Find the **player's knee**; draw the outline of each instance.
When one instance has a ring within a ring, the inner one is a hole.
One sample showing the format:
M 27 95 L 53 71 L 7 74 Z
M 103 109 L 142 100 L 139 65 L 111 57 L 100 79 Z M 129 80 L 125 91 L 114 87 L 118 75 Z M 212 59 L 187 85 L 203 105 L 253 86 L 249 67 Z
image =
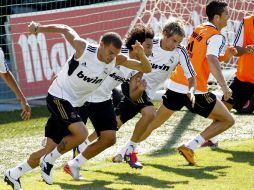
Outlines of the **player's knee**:
M 88 132 L 86 128 L 81 128 L 78 133 L 75 133 L 75 138 L 79 143 L 80 141 L 80 144 L 84 142 L 88 136 Z
M 116 142 L 116 135 L 114 134 L 109 134 L 111 135 L 107 135 L 100 138 L 100 139 L 102 142 L 102 143 L 106 148 L 109 147 L 113 146 Z
M 149 110 L 146 110 L 142 111 L 142 117 L 144 117 L 150 120 L 154 119 L 154 118 L 156 115 L 156 111 Z
M 227 124 L 228 128 L 232 127 L 235 123 L 235 119 L 230 115 L 231 116 L 227 118 L 227 123 L 228 125 Z

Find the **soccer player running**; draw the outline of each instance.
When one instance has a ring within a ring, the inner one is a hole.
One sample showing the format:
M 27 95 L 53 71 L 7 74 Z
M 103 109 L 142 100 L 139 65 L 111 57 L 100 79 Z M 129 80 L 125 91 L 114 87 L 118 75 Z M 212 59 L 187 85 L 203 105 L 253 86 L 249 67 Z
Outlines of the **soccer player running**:
M 247 101 L 254 95 L 254 66 L 253 62 L 254 58 L 254 35 L 253 37 L 254 29 L 254 16 L 246 16 L 242 21 L 239 26 L 238 30 L 235 36 L 234 45 L 238 53 L 235 55 L 239 57 L 237 64 L 237 68 L 236 75 L 233 81 L 229 87 L 233 93 L 231 98 L 227 100 L 223 100 L 223 102 L 229 110 L 233 109 L 238 109 L 242 108 Z M 212 138 L 203 145 L 212 146 L 218 142 L 218 138 Z
M 4 56 L 4 53 L 1 47 L 0 48 L 0 76 L 11 89 L 14 93 L 18 99 L 21 105 L 22 110 L 21 117 L 23 120 L 27 120 L 30 119 L 31 115 L 31 109 L 26 99 L 18 85 L 13 75 L 6 64 Z
M 221 133 L 229 128 L 234 124 L 234 120 L 230 113 L 222 102 L 222 101 L 216 98 L 216 96 L 208 91 L 207 83 L 210 72 L 218 82 L 224 94 L 224 99 L 227 100 L 231 97 L 232 93 L 227 85 L 220 68 L 219 56 L 225 43 L 225 38 L 221 35 L 220 30 L 227 25 L 228 15 L 227 5 L 225 2 L 217 1 L 211 1 L 206 7 L 206 12 L 209 21 L 196 27 L 191 36 L 189 37 L 187 49 L 192 63 L 197 75 L 196 77 L 197 83 L 195 94 L 195 99 L 196 101 L 194 105 L 189 100 L 185 93 L 188 91 L 187 81 L 184 77 L 182 69 L 178 66 L 170 79 L 170 81 L 167 86 L 167 90 L 163 97 L 163 103 L 160 107 L 155 118 L 148 127 L 141 139 L 141 141 L 147 138 L 153 130 L 161 126 L 174 112 L 179 110 L 185 105 L 191 112 L 196 113 L 206 118 L 212 119 L 213 121 L 208 127 L 197 136 L 187 143 L 179 147 L 178 150 L 192 166 L 196 163 L 194 156 L 194 150 L 199 146 L 212 137 Z M 228 55 L 222 56 L 227 60 L 234 55 L 229 50 Z
M 128 71 L 121 66 L 113 69 L 110 74 L 103 82 L 99 88 L 91 95 L 89 99 L 81 109 L 82 114 L 86 114 L 85 121 L 88 117 L 91 121 L 98 137 L 97 140 L 88 145 L 87 141 L 81 144 L 78 148 L 81 153 L 74 158 L 74 159 L 67 162 L 64 167 L 64 171 L 72 176 L 76 180 L 80 180 L 80 169 L 81 165 L 107 148 L 115 144 L 116 140 L 117 123 L 113 105 L 111 97 L 112 90 L 120 84 L 125 81 L 131 77 L 139 77 L 139 75 L 133 75 L 137 70 L 142 72 L 142 73 L 146 73 L 151 71 L 151 63 L 145 67 L 140 64 L 138 68 L 134 68 L 136 71 L 132 69 L 127 69 Z M 138 60 L 146 54 L 147 56 L 151 55 L 152 50 L 154 33 L 151 27 L 146 26 L 143 24 L 137 24 L 130 32 L 127 37 L 125 43 L 125 47 L 122 48 L 121 52 L 125 55 L 134 60 Z M 137 41 L 143 45 L 138 49 L 133 47 L 137 46 Z M 92 141 L 91 137 L 89 141 Z
M 188 97 L 190 102 L 194 103 L 195 99 L 193 94 L 195 87 L 196 83 L 195 78 L 195 73 L 189 59 L 186 49 L 180 44 L 185 36 L 185 33 L 183 27 L 179 21 L 175 21 L 166 23 L 162 30 L 162 37 L 157 38 L 153 40 L 153 44 L 152 55 L 150 59 L 152 66 L 152 72 L 150 73 L 144 74 L 142 79 L 146 80 L 147 87 L 141 98 L 134 104 L 129 100 L 128 93 L 128 84 L 125 84 L 123 90 L 125 97 L 120 103 L 116 109 L 116 113 L 121 125 L 131 119 L 139 112 L 140 112 L 142 116 L 136 124 L 131 139 L 121 149 L 116 155 L 113 159 L 114 162 L 120 162 L 124 158 L 127 163 L 133 168 L 143 168 L 142 164 L 139 162 L 136 154 L 136 150 L 137 144 L 145 131 L 154 118 L 156 114 L 156 110 L 151 100 L 156 92 L 157 89 L 164 84 L 165 81 L 176 67 L 179 64 L 184 71 L 184 75 L 188 80 L 189 88 L 185 92 L 185 96 Z
M 51 114 L 45 128 L 45 135 L 48 139 L 45 147 L 36 152 L 32 153 L 28 159 L 14 168 L 7 171 L 5 175 L 5 181 L 16 190 L 21 189 L 20 178 L 24 173 L 40 165 L 43 180 L 48 184 L 53 184 L 52 173 L 52 169 L 56 159 L 68 151 L 82 143 L 87 138 L 88 132 L 86 127 L 83 122 L 82 114 L 79 114 L 79 107 L 81 107 L 95 89 L 96 90 L 109 74 L 114 67 L 120 65 L 132 68 L 136 68 L 140 64 L 145 67 L 150 66 L 149 60 L 144 54 L 140 54 L 140 61 L 135 61 L 131 60 L 119 53 L 122 46 L 121 37 L 116 33 L 110 32 L 103 35 L 99 45 L 90 44 L 86 40 L 81 38 L 72 28 L 66 25 L 59 24 L 41 25 L 39 23 L 31 22 L 28 27 L 29 33 L 36 34 L 40 32 L 47 33 L 57 33 L 62 34 L 75 50 L 75 52 L 63 67 L 49 88 L 46 99 L 48 108 Z M 137 48 L 142 45 L 136 43 Z

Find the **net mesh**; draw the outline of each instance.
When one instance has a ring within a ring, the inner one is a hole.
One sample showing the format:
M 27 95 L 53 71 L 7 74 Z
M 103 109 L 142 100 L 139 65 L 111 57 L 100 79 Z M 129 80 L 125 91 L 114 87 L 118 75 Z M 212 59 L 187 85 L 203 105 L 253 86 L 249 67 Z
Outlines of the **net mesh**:
M 183 41 L 183 45 L 187 45 L 187 37 L 191 35 L 195 26 L 196 26 L 207 20 L 205 9 L 207 1 L 205 0 L 147 0 L 142 3 L 141 7 L 137 16 L 131 25 L 134 26 L 136 22 L 141 22 L 146 24 L 150 24 L 153 28 L 157 35 L 159 35 L 163 26 L 168 20 L 172 20 L 179 19 L 183 21 L 185 25 L 185 29 L 186 37 Z M 226 46 L 233 45 L 235 33 L 236 33 L 240 23 L 244 16 L 251 15 L 254 13 L 254 1 L 250 0 L 231 0 L 227 1 L 230 18 L 227 25 L 221 32 L 226 38 Z M 232 81 L 235 73 L 237 60 L 236 58 L 232 58 L 230 62 L 221 64 L 222 69 L 226 80 L 228 84 Z M 210 90 L 215 91 L 219 88 L 214 78 L 211 75 L 208 81 Z

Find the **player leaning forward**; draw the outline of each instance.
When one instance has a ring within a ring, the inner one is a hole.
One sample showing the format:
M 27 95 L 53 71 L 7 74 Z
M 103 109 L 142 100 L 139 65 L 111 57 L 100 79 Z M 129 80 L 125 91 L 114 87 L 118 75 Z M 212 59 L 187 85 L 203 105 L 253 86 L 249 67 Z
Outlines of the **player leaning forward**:
M 81 107 L 94 90 L 95 91 L 109 74 L 114 67 L 120 65 L 133 69 L 139 68 L 138 70 L 146 73 L 151 71 L 151 66 L 149 61 L 145 54 L 142 46 L 137 41 L 133 48 L 140 52 L 138 55 L 140 61 L 130 59 L 120 53 L 122 42 L 121 37 L 116 33 L 111 32 L 103 35 L 99 45 L 90 44 L 79 36 L 71 27 L 59 24 L 43 25 L 33 22 L 31 22 L 28 27 L 29 32 L 36 34 L 40 32 L 47 33 L 56 33 L 63 34 L 66 40 L 71 44 L 75 51 L 75 53 L 67 62 L 63 67 L 49 88 L 46 100 L 48 108 L 51 114 L 45 128 L 45 135 L 47 138 L 47 143 L 45 147 L 36 152 L 32 153 L 28 159 L 22 163 L 6 172 L 5 177 L 5 181 L 9 184 L 16 190 L 21 189 L 19 178 L 26 172 L 40 165 L 41 169 L 41 173 L 44 181 L 49 184 L 53 184 L 52 173 L 52 169 L 56 159 L 65 153 L 83 142 L 87 137 L 88 133 L 87 129 L 82 120 L 82 114 L 79 113 L 77 107 Z M 137 63 L 142 66 L 137 67 Z

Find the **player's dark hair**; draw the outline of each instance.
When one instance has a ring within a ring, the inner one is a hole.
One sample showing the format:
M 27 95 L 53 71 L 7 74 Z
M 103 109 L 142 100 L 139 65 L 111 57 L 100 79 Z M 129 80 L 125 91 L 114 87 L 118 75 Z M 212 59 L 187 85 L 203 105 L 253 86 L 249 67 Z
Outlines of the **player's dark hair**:
M 104 34 L 101 40 L 106 46 L 110 45 L 111 43 L 115 48 L 120 49 L 121 49 L 122 45 L 122 40 L 120 35 L 114 32 L 109 32 L 105 34 Z
M 125 41 L 125 46 L 130 50 L 134 49 L 131 46 L 135 44 L 136 40 L 142 44 L 147 38 L 152 39 L 154 38 L 154 32 L 151 26 L 147 26 L 144 24 L 138 23 L 140 24 L 136 24 L 133 29 L 129 32 L 127 37 Z
M 229 6 L 228 5 L 226 2 L 218 0 L 212 0 L 214 1 L 209 1 L 206 6 L 206 14 L 207 16 L 209 21 L 212 21 L 215 15 L 217 15 L 221 16 L 221 14 L 225 11 L 225 7 Z

